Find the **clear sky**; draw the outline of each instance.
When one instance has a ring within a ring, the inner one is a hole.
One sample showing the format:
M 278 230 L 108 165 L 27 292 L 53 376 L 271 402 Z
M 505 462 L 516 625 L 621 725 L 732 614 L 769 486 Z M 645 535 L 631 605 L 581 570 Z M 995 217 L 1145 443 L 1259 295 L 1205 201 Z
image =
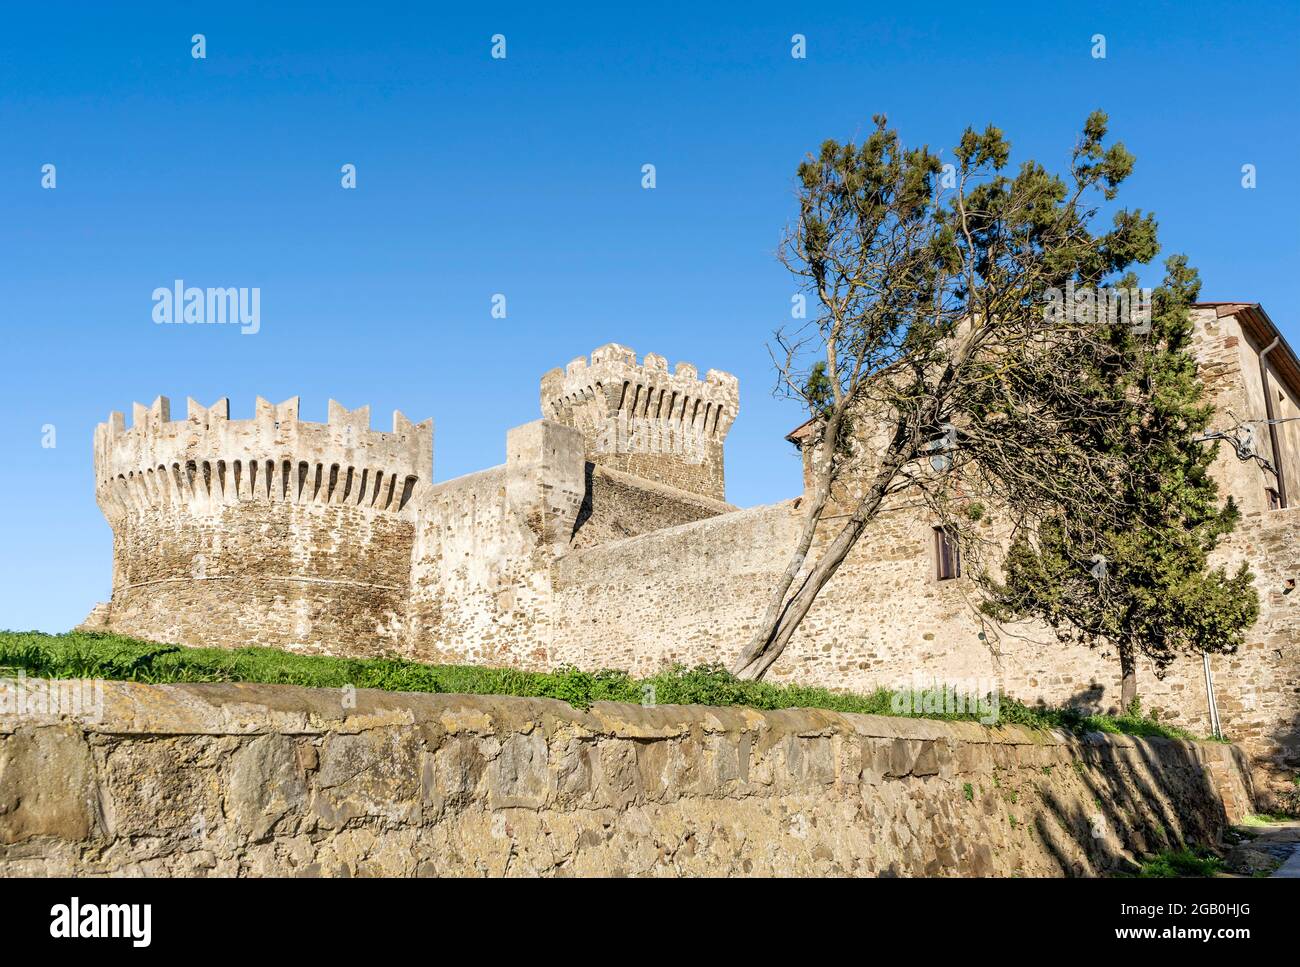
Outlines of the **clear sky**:
M 1061 165 L 1087 112 L 1100 106 L 1139 161 L 1122 199 L 1158 214 L 1166 251 L 1186 251 L 1203 274 L 1203 299 L 1260 301 L 1294 343 L 1299 309 L 1300 4 L 872 3 L 838 4 L 604 4 L 586 9 L 556 5 L 240 4 L 5 4 L 0 15 L 0 309 L 4 362 L 0 387 L 0 627 L 66 630 L 110 592 L 111 535 L 94 502 L 90 444 L 95 423 L 163 393 L 182 417 L 187 395 L 207 404 L 228 395 L 233 418 L 251 417 L 255 398 L 301 396 L 303 419 L 324 421 L 328 399 L 371 407 L 379 430 L 393 409 L 435 421 L 435 478 L 446 479 L 503 461 L 505 430 L 537 418 L 540 374 L 609 341 L 737 374 L 743 403 L 727 445 L 728 498 L 742 506 L 781 499 L 798 491 L 798 461 L 782 435 L 802 419 L 794 404 L 773 399 L 767 337 L 788 318 L 792 286 L 773 254 L 793 207 L 792 175 L 800 157 L 828 137 L 855 138 L 883 111 L 909 143 L 949 148 L 967 124 L 1002 126 L 1021 158 Z M 261 329 L 154 325 L 150 293 L 178 278 L 190 285 L 260 287 Z M 341 188 L 342 165 L 356 165 L 357 189 Z M 506 59 L 491 58 L 492 35 L 506 35 Z M 656 165 L 657 187 L 642 189 L 642 165 Z M 506 295 L 507 318 L 491 317 L 493 294 Z M 191 57 L 193 34 L 206 35 L 206 59 Z M 806 58 L 790 56 L 794 33 L 806 35 Z M 1242 188 L 1242 165 L 1255 165 L 1257 188 Z M 56 165 L 56 188 L 41 187 L 44 164 Z M 1106 58 L 1094 58 L 1094 34 L 1106 36 Z M 54 425 L 56 447 L 42 447 L 45 425 Z

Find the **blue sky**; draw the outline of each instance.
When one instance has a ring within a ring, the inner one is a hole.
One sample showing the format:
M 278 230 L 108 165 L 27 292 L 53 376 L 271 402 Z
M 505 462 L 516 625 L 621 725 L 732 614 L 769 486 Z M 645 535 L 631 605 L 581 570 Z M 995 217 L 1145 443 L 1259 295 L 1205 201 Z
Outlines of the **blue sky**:
M 1121 200 L 1158 213 L 1166 252 L 1186 251 L 1203 274 L 1203 298 L 1259 301 L 1296 342 L 1300 243 L 1297 5 L 1173 4 L 738 4 L 727 12 L 693 4 L 450 7 L 372 4 L 8 4 L 0 15 L 0 316 L 4 350 L 0 435 L 0 627 L 66 630 L 110 592 L 111 535 L 94 502 L 90 444 L 95 423 L 163 393 L 183 416 L 184 400 L 230 397 L 233 418 L 251 417 L 254 398 L 301 396 L 303 419 L 323 420 L 331 396 L 349 407 L 369 403 L 382 430 L 392 409 L 435 421 L 435 477 L 441 480 L 502 461 L 506 429 L 537 418 L 540 374 L 610 340 L 738 375 L 743 403 L 727 447 L 728 498 L 742 506 L 785 498 L 798 490 L 798 461 L 781 436 L 801 419 L 793 404 L 774 399 L 766 339 L 788 316 L 792 285 L 773 255 L 793 205 L 792 175 L 800 157 L 827 137 L 856 137 L 883 111 L 909 143 L 950 147 L 966 125 L 999 124 L 1023 157 L 1060 166 L 1086 113 L 1101 106 L 1139 162 Z M 178 277 L 193 285 L 261 287 L 261 332 L 246 337 L 233 327 L 154 326 L 150 293 Z M 340 188 L 342 164 L 357 165 L 357 190 Z M 791 34 L 807 36 L 807 59 L 791 58 Z M 41 189 L 41 165 L 57 165 L 57 188 Z M 492 294 L 507 295 L 508 318 L 491 318 Z M 494 33 L 507 36 L 506 60 L 489 57 Z M 641 165 L 656 165 L 657 188 L 641 189 Z M 192 34 L 206 35 L 207 59 L 191 58 Z M 1256 165 L 1257 188 L 1241 188 L 1241 165 Z M 1107 58 L 1091 57 L 1093 34 L 1106 35 Z M 57 447 L 41 447 L 44 425 L 56 426 Z

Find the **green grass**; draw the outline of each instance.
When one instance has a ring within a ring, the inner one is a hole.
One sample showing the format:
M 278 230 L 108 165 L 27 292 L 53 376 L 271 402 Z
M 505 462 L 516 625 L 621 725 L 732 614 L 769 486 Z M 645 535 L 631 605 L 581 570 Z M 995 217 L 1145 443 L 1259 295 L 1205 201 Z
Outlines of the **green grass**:
M 1072 708 L 1058 709 L 1029 706 L 1016 702 L 1008 702 L 1004 699 L 1000 718 L 1004 721 L 1041 727 L 1047 726 L 1077 733 L 1098 732 L 1146 737 L 1160 737 L 1203 741 L 1205 740 L 1185 730 L 1143 715 L 1136 709 L 1120 715 L 1089 715 Z
M 1280 823 L 1294 822 L 1299 816 L 1288 813 L 1270 813 L 1266 812 L 1245 816 L 1238 825 L 1253 827 L 1264 827 Z
M 1176 849 L 1164 851 L 1154 855 L 1145 861 L 1136 876 L 1142 878 L 1211 877 L 1223 871 L 1224 865 L 1220 858 L 1204 850 Z
M 810 687 L 738 680 L 720 666 L 677 667 L 641 680 L 619 671 L 588 672 L 569 667 L 546 673 L 468 666 L 422 664 L 395 657 L 356 659 L 301 655 L 268 648 L 187 648 L 92 632 L 57 634 L 0 631 L 0 677 L 16 675 L 19 670 L 32 677 L 125 680 L 151 684 L 180 683 L 247 682 L 333 688 L 348 686 L 396 691 L 499 695 L 554 698 L 583 709 L 600 700 L 641 703 L 651 695 L 653 703 L 751 707 L 756 709 L 815 708 L 852 713 L 894 715 L 891 691 L 883 689 L 863 695 Z M 1030 706 L 1002 697 L 998 722 L 1084 733 L 1090 731 L 1191 738 L 1187 733 L 1137 715 L 1112 717 Z M 926 713 L 907 716 L 952 720 L 978 720 L 973 713 Z

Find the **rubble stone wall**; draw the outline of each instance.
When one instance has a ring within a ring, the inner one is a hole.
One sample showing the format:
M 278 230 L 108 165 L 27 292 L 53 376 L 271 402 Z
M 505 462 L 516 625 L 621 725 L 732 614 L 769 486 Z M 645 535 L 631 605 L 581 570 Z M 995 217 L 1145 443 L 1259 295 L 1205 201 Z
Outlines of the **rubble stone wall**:
M 73 714 L 0 712 L 0 876 L 68 875 L 320 876 L 783 875 L 1020 876 L 1096 875 L 1130 867 L 1138 856 L 1181 843 L 1211 844 L 1250 809 L 1251 785 L 1244 755 L 1234 746 L 1098 735 L 1080 738 L 1010 727 L 794 710 L 776 712 L 684 706 L 650 708 L 601 702 L 584 712 L 553 700 L 321 690 L 281 686 L 105 684 L 101 701 Z

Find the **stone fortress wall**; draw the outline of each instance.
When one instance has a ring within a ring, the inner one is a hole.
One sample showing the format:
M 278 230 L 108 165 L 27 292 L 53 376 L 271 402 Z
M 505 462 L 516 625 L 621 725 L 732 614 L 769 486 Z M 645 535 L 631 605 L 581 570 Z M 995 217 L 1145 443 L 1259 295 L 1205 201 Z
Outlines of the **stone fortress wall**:
M 735 377 L 679 363 L 670 374 L 666 360 L 611 344 L 542 377 L 542 419 L 508 432 L 504 464 L 453 480 L 431 484 L 432 427 L 396 420 L 393 434 L 375 434 L 359 416 L 331 405 L 330 425 L 312 430 L 288 435 L 276 427 L 278 409 L 261 403 L 247 444 L 239 432 L 210 444 L 201 407 L 175 425 L 139 405 L 131 431 L 116 417 L 96 433 L 96 461 L 102 504 L 115 532 L 114 599 L 93 612 L 89 625 L 191 645 L 267 644 L 347 656 L 395 652 L 421 660 L 551 669 L 562 664 L 650 673 L 668 664 L 730 663 L 755 626 L 798 533 L 798 500 L 740 510 L 724 502 L 723 445 L 739 403 Z M 1118 702 L 1118 662 L 1108 654 L 1063 646 L 1038 624 L 992 629 L 980 621 L 968 579 L 937 580 L 933 558 L 933 520 L 905 506 L 882 517 L 861 540 L 770 673 L 771 680 L 856 690 L 947 682 L 998 689 L 1021 700 L 1111 709 Z M 1300 509 L 1268 509 L 1272 474 L 1223 447 L 1214 473 L 1245 514 L 1221 558 L 1250 561 L 1261 596 L 1262 615 L 1239 654 L 1211 659 L 1223 730 L 1247 748 L 1262 779 L 1285 782 L 1300 769 L 1300 596 L 1289 591 L 1300 572 Z M 1265 417 L 1258 357 L 1276 332 L 1257 306 L 1206 305 L 1196 310 L 1196 349 L 1221 428 Z M 1162 680 L 1140 669 L 1140 691 L 1149 710 L 1203 735 L 1210 731 L 1204 668 L 1197 658 L 1179 662 Z M 1296 413 L 1300 369 L 1284 343 L 1265 360 L 1276 415 Z M 1284 476 L 1292 468 L 1300 500 L 1299 422 L 1276 424 Z M 208 481 L 206 501 L 184 502 L 194 480 Z M 202 580 L 187 579 L 201 554 L 208 569 Z M 1271 460 L 1271 437 L 1260 425 L 1260 449 Z

